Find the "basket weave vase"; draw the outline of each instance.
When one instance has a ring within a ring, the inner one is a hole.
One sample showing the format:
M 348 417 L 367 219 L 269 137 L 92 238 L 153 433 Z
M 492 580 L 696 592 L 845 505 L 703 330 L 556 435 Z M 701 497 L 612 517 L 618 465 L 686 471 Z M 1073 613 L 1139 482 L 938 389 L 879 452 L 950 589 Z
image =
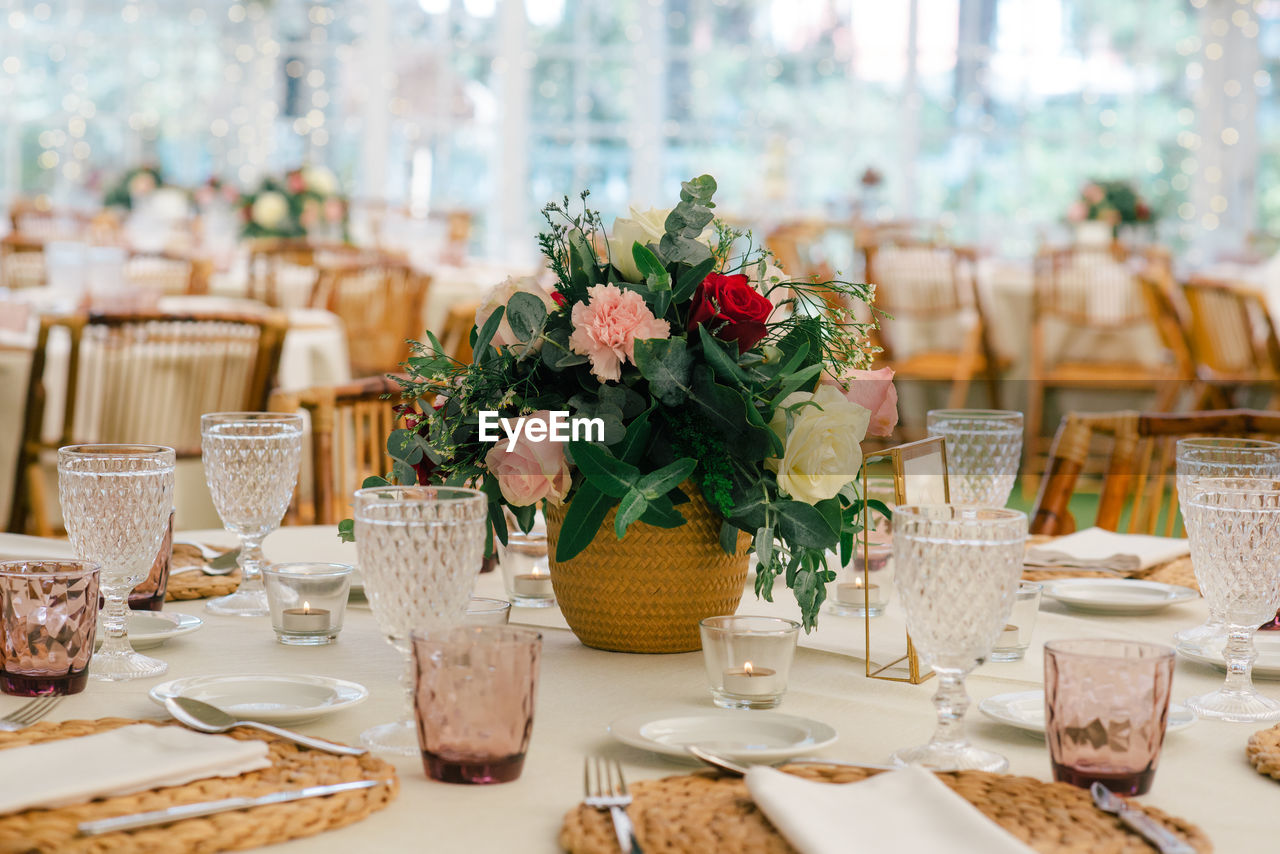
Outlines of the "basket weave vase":
M 557 603 L 574 634 L 587 646 L 612 651 L 643 653 L 676 653 L 700 650 L 699 620 L 707 617 L 734 613 L 742 596 L 748 571 L 748 535 L 739 532 L 737 555 L 727 556 L 719 545 L 720 521 L 697 489 L 686 484 L 685 492 L 692 500 L 678 507 L 687 524 L 669 530 L 637 522 L 628 528 L 625 538 L 619 542 L 613 530 L 616 508 L 607 514 L 591 544 L 567 563 L 554 560 L 566 508 L 547 505 L 546 514 L 551 576 Z

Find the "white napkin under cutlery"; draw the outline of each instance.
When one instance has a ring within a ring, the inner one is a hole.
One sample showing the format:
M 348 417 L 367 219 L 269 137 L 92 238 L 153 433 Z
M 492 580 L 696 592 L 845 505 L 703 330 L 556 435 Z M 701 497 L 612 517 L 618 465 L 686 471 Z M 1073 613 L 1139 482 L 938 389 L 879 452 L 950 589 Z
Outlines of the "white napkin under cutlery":
M 1189 544 L 1186 539 L 1136 534 L 1123 534 L 1092 527 L 1054 540 L 1029 550 L 1023 562 L 1028 566 L 1100 568 L 1130 573 L 1151 568 L 1190 554 Z

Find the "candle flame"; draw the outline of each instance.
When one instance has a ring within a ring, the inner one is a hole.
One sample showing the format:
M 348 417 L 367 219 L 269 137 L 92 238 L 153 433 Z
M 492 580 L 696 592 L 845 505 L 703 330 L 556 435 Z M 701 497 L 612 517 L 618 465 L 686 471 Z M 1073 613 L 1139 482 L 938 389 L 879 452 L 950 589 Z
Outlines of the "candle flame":
M 749 677 L 753 675 L 753 667 L 752 662 L 746 661 L 743 667 L 745 675 Z
M 309 602 L 305 601 L 304 602 L 303 613 L 308 614 L 310 610 L 309 606 Z

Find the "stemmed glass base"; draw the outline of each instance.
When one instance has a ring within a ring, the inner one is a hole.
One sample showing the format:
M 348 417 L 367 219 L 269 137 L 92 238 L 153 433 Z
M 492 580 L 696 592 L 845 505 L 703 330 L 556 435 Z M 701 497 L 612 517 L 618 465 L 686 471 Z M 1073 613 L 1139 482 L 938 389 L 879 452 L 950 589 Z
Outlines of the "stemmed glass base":
M 1260 722 L 1280 720 L 1280 702 L 1259 694 L 1251 688 L 1244 690 L 1220 689 L 1211 693 L 1190 698 L 1185 701 L 1186 705 L 1200 717 L 1231 722 Z
M 166 673 L 168 669 L 167 662 L 144 655 L 130 649 L 113 651 L 100 650 L 90 659 L 89 678 L 100 681 L 123 681 L 160 676 Z
M 256 617 L 269 616 L 269 610 L 265 591 L 262 587 L 262 582 L 258 581 L 256 590 L 251 584 L 242 583 L 241 589 L 227 595 L 208 600 L 205 607 L 209 612 L 222 615 Z
M 370 750 L 381 753 L 416 757 L 421 755 L 415 720 L 406 719 L 391 723 L 381 724 L 365 730 L 360 737 L 361 743 Z
M 931 742 L 918 747 L 902 749 L 892 754 L 891 760 L 896 765 L 903 766 L 916 765 L 937 771 L 968 770 L 979 770 L 999 773 L 1008 769 L 1008 760 L 999 753 L 975 747 L 967 742 L 945 743 Z

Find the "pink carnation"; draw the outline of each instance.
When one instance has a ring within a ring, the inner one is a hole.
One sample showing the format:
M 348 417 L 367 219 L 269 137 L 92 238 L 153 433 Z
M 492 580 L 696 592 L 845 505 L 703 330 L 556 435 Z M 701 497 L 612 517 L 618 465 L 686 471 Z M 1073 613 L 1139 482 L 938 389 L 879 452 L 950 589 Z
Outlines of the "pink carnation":
M 622 363 L 629 360 L 634 362 L 634 344 L 637 339 L 666 339 L 670 337 L 670 326 L 666 321 L 656 318 L 639 293 L 610 284 L 590 287 L 588 302 L 574 304 L 571 317 L 574 329 L 569 339 L 570 348 L 578 354 L 587 356 L 590 361 L 592 373 L 601 381 L 620 380 Z
M 885 437 L 890 436 L 898 421 L 897 398 L 896 388 L 893 383 L 894 372 L 892 368 L 886 367 L 876 370 L 864 370 L 850 369 L 842 376 L 848 387 L 844 392 L 846 399 L 868 410 L 871 414 L 867 435 Z M 840 382 L 823 373 L 822 383 L 839 386 Z
M 486 455 L 485 464 L 489 471 L 496 476 L 504 499 L 512 506 L 527 506 L 546 499 L 557 506 L 562 503 L 571 486 L 571 476 L 563 450 L 563 444 L 549 439 L 537 442 L 529 441 L 525 436 L 523 424 L 529 420 L 540 421 L 549 425 L 549 411 L 541 410 L 519 419 L 522 424 L 514 451 L 507 451 L 507 438 L 500 439 Z

